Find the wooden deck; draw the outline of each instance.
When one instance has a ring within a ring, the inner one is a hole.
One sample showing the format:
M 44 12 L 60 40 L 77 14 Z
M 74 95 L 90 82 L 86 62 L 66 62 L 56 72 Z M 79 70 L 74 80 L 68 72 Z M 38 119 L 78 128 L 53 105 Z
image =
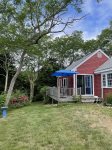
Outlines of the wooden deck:
M 54 100 L 60 102 L 70 102 L 74 101 L 73 98 L 73 96 L 76 96 L 76 89 L 70 88 L 61 88 L 53 87 L 49 87 L 48 92 L 47 90 L 47 95 L 53 99 Z M 87 102 L 85 103 L 91 103 L 98 102 L 101 100 L 96 96 L 81 96 L 81 102 L 85 102 L 83 103 Z M 77 89 L 77 94 L 80 95 L 81 95 L 81 89 L 79 89 L 81 88 Z
M 53 87 L 49 87 L 47 94 L 48 96 L 55 100 L 59 102 L 69 102 L 73 101 L 73 96 L 77 95 L 76 94 L 76 89 L 72 88 L 61 88 Z

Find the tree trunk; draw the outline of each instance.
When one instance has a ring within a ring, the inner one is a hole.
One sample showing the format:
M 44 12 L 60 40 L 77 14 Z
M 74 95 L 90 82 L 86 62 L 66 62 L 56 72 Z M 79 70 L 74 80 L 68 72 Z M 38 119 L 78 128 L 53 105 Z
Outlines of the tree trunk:
M 8 92 L 7 91 L 8 81 L 9 71 L 7 69 L 6 73 L 5 82 L 4 93 Z
M 34 82 L 32 81 L 30 81 L 30 101 L 31 103 L 34 97 Z
M 25 53 L 26 55 L 25 51 L 23 51 L 20 59 L 20 63 L 18 68 L 10 83 L 10 84 L 6 98 L 5 105 L 6 106 L 8 106 L 10 100 L 13 90 L 16 80 L 21 71 L 23 64 Z

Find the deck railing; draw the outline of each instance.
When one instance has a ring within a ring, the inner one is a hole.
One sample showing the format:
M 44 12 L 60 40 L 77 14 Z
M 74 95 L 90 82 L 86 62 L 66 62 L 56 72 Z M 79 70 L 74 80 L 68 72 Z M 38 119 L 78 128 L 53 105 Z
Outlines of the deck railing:
M 57 87 L 49 87 L 47 92 L 47 96 L 48 95 L 52 97 L 58 97 L 59 94 L 58 89 Z
M 75 88 L 61 88 L 53 87 L 49 87 L 47 92 L 47 96 L 48 95 L 52 97 L 58 97 L 56 98 L 66 97 L 70 96 L 81 95 L 81 88 L 79 88 L 78 87 L 77 92 Z M 76 95 L 76 93 L 77 93 L 77 94 Z
M 75 95 L 76 93 L 74 88 L 60 88 L 60 97 L 64 97 L 71 96 Z

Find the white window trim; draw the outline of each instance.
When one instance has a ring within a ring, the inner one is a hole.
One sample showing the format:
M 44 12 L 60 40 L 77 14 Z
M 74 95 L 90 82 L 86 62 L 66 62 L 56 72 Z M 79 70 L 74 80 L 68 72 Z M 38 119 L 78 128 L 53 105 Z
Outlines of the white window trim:
M 112 74 L 112 72 L 109 72 L 101 74 L 101 82 L 102 88 L 112 88 L 112 87 L 109 87 L 108 85 L 108 81 L 107 76 L 108 74 Z M 106 79 L 106 86 L 103 86 L 103 75 L 105 75 Z

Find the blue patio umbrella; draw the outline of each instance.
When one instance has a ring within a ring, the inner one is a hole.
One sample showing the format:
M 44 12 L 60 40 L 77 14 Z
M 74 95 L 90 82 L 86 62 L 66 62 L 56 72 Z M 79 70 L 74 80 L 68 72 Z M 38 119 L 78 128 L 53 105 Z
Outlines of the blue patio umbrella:
M 63 76 L 61 77 L 73 76 L 74 74 L 78 74 L 78 72 L 69 70 L 59 70 L 55 72 L 50 76 L 57 76 L 55 77 Z

